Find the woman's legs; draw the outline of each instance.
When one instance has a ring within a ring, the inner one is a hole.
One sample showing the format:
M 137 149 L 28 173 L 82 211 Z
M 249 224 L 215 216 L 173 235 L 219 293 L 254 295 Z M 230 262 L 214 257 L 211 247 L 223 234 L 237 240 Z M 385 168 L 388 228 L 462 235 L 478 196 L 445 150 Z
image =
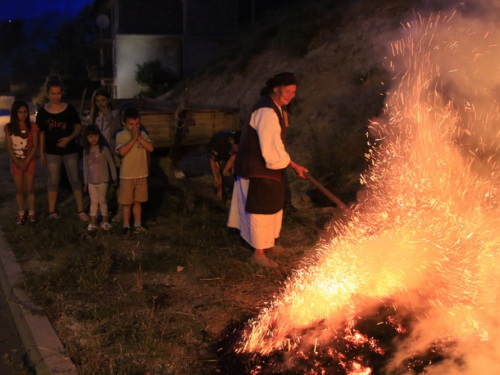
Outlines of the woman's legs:
M 68 177 L 69 181 L 71 185 L 77 206 L 77 211 L 80 212 L 84 211 L 83 202 L 82 184 L 79 176 L 78 159 L 78 153 L 74 153 L 72 154 L 64 155 L 63 160 Z
M 77 206 L 77 212 L 79 213 L 84 211 L 83 202 L 83 195 L 82 190 L 78 190 L 76 191 L 74 190 L 73 192 Z
M 62 157 L 58 155 L 46 154 L 46 164 L 48 172 L 48 184 L 47 182 L 48 197 L 49 213 L 55 212 L 55 208 L 57 199 L 60 179 L 60 170 L 62 161 Z

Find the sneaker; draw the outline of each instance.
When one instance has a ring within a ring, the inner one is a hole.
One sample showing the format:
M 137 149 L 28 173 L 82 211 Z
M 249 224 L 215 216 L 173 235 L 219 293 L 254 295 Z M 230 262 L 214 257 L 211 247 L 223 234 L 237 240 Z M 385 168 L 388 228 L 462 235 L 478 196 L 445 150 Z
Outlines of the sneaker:
M 123 239 L 130 239 L 131 235 L 131 232 L 129 227 L 124 227 L 122 230 L 122 235 Z
M 136 234 L 145 233 L 147 231 L 146 228 L 143 227 L 139 225 L 139 226 L 133 228 L 133 233 Z
M 16 218 L 16 223 L 17 225 L 21 225 L 25 224 L 26 218 L 25 220 L 25 215 L 23 214 L 18 214 Z
M 123 218 L 123 215 L 121 211 L 119 212 L 112 218 L 112 222 L 122 222 Z
M 102 224 L 101 222 L 100 228 L 106 231 L 110 230 L 111 229 L 112 229 L 111 223 L 110 225 L 108 222 L 103 222 Z
M 88 223 L 87 230 L 87 231 L 91 232 L 96 230 L 98 228 L 97 225 L 90 223 L 89 225 Z
M 27 218 L 27 221 L 31 224 L 35 224 L 37 222 L 36 215 L 34 214 L 29 214 Z
M 60 219 L 60 217 L 56 212 L 53 212 L 49 213 L 49 219 Z
M 78 217 L 79 217 L 81 221 L 85 222 L 89 221 L 89 218 L 87 214 L 83 211 L 82 211 L 78 213 Z

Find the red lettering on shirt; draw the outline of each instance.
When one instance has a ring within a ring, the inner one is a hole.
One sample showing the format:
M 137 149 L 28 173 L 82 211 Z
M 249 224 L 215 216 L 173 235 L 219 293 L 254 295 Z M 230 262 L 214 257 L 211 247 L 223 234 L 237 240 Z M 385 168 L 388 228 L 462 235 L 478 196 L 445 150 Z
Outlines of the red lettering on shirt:
M 59 122 L 52 119 L 48 119 L 47 122 L 49 130 L 56 128 L 61 128 L 64 130 L 66 130 L 67 126 L 67 122 Z

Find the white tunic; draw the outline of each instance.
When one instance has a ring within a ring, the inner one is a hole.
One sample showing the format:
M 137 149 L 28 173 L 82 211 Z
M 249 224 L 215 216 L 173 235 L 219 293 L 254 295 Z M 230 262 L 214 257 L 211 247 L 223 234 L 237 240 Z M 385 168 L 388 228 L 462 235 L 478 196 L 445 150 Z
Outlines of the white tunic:
M 253 214 L 245 211 L 249 180 L 238 176 L 234 185 L 228 222 L 227 226 L 239 229 L 243 239 L 256 249 L 265 249 L 273 247 L 275 243 L 275 239 L 279 237 L 282 223 L 283 210 L 271 215 Z M 278 117 L 272 108 L 260 108 L 252 113 L 250 121 L 250 125 L 257 131 L 262 154 L 266 163 L 266 167 L 270 169 L 282 169 L 287 167 L 290 162 L 290 156 L 286 151 L 283 143 L 281 139 L 281 129 Z

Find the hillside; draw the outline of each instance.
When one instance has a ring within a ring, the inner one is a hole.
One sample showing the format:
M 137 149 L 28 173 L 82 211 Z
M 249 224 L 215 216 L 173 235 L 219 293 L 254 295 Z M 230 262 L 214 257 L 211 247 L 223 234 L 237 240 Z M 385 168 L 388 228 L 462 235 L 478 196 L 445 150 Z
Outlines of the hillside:
M 293 158 L 307 166 L 313 174 L 329 182 L 328 187 L 347 200 L 352 200 L 357 186 L 357 176 L 365 167 L 366 136 L 368 120 L 381 112 L 385 92 L 389 89 L 390 79 L 383 66 L 384 57 L 388 55 L 387 46 L 397 33 L 400 21 L 411 16 L 411 9 L 415 2 L 404 0 L 387 0 L 378 2 L 365 1 L 343 2 L 322 1 L 298 3 L 279 14 L 272 14 L 262 20 L 207 66 L 203 72 L 189 81 L 189 90 L 175 99 L 186 99 L 186 92 L 192 102 L 200 102 L 212 105 L 238 107 L 243 118 L 247 118 L 249 111 L 265 82 L 272 74 L 282 71 L 294 71 L 300 80 L 288 138 L 289 145 Z

